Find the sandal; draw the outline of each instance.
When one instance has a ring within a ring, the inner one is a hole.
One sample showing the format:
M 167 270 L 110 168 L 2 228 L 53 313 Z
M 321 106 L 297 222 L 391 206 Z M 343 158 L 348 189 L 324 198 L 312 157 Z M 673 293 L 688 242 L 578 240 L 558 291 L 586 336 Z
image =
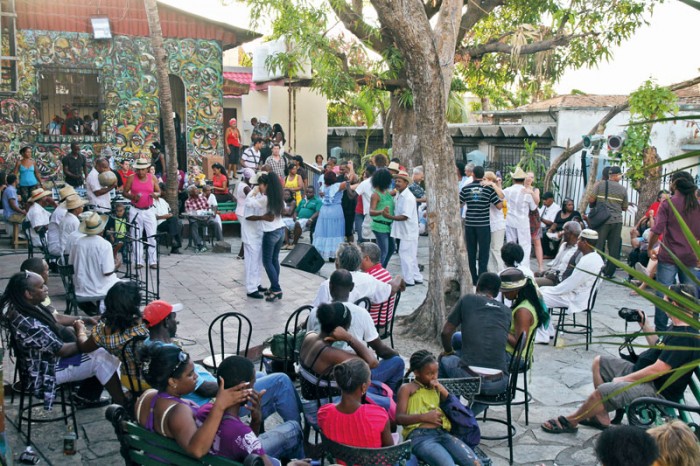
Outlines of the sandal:
M 266 300 L 268 302 L 273 302 L 278 299 L 281 300 L 283 296 L 283 293 L 281 292 L 271 292 L 267 295 Z
M 558 418 L 549 420 L 544 424 L 543 423 L 541 427 L 545 432 L 553 434 L 572 433 L 576 433 L 578 430 L 578 428 L 571 425 L 567 418 L 563 416 L 559 416 Z M 550 424 L 548 428 L 545 424 Z
M 593 417 L 594 418 L 584 419 L 578 422 L 580 423 L 578 424 L 594 428 L 602 431 L 607 429 L 611 426 L 602 424 L 597 418 Z

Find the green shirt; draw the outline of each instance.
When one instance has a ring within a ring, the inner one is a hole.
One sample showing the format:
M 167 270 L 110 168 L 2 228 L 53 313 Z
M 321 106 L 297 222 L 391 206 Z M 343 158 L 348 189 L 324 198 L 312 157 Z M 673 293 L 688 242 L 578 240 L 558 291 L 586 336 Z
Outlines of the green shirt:
M 376 232 L 381 233 L 391 233 L 391 228 L 392 220 L 386 218 L 382 215 L 378 215 L 376 216 L 372 216 L 372 220 L 371 229 Z M 379 201 L 374 210 L 381 211 L 386 207 L 389 207 L 389 214 L 394 216 L 394 201 L 389 191 L 382 193 L 375 190 L 375 192 L 379 197 Z
M 304 219 L 308 219 L 312 217 L 315 213 L 319 212 L 322 206 L 322 200 L 316 196 L 311 199 L 304 198 L 299 204 L 297 211 L 297 218 Z
M 512 315 L 511 324 L 510 328 L 509 333 L 514 334 L 515 330 L 515 313 L 517 309 L 524 308 L 528 310 L 531 314 L 533 318 L 533 323 L 529 328 L 527 333 L 528 337 L 535 331 L 539 324 L 536 310 L 534 306 L 528 301 L 524 300 L 515 307 L 512 311 Z M 513 354 L 513 348 L 508 342 L 506 350 L 509 354 Z M 529 350 L 526 346 L 523 351 L 523 359 L 524 359 Z

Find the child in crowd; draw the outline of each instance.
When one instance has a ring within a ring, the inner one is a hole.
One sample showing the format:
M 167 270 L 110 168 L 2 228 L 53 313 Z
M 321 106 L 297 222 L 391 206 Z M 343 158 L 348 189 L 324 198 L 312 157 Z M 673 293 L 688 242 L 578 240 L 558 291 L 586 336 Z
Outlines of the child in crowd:
M 438 381 L 438 363 L 433 354 L 426 350 L 422 350 L 413 354 L 410 359 L 410 365 L 407 375 L 412 371 L 415 377 L 412 381 L 402 386 L 398 393 L 396 423 L 404 426 L 403 433 L 404 439 L 412 441 L 412 452 L 420 460 L 432 466 L 469 465 L 481 465 L 474 452 L 464 443 L 450 434 L 451 424 L 439 405 L 448 397 L 448 392 Z
M 122 260 L 120 261 L 124 264 L 130 263 L 130 254 L 124 246 L 125 242 L 125 238 L 129 230 L 128 218 L 126 214 L 126 209 L 125 204 L 117 203 L 114 208 L 114 217 L 110 217 L 105 228 L 108 241 L 113 245 L 113 250 L 120 252 Z
M 238 461 L 243 462 L 247 455 L 254 453 L 262 456 L 265 466 L 281 465 L 277 458 L 304 458 L 302 429 L 297 421 L 287 421 L 260 435 L 262 421 L 261 399 L 265 391 L 257 392 L 251 389 L 249 410 L 251 414 L 250 425 L 244 423 L 239 417 L 239 412 L 244 403 L 232 406 L 227 409 L 218 428 L 218 434 L 211 448 L 211 453 Z M 229 356 L 218 366 L 217 375 L 223 382 L 225 388 L 233 387 L 243 382 L 249 382 L 250 388 L 255 384 L 256 374 L 253 364 L 250 360 L 240 356 Z M 201 420 L 206 419 L 214 404 L 209 403 L 202 406 L 196 416 Z

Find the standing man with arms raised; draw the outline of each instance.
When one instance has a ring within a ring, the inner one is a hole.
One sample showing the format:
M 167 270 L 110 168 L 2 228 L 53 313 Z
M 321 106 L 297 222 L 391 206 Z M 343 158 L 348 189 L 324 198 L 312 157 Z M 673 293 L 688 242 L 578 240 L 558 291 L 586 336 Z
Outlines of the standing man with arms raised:
M 529 222 L 529 212 L 538 208 L 532 197 L 532 196 L 525 191 L 524 181 L 527 175 L 518 165 L 515 171 L 511 176 L 513 184 L 504 190 L 505 200 L 507 201 L 508 209 L 506 220 L 506 242 L 516 242 L 522 247 L 524 254 L 523 266 L 530 270 L 531 242 L 531 236 Z

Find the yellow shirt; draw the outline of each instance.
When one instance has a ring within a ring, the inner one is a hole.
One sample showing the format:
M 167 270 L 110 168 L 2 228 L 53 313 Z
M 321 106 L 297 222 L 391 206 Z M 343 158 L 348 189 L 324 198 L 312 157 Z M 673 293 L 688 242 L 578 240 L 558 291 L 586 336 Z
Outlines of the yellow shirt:
M 433 389 L 421 387 L 409 397 L 407 407 L 406 413 L 411 415 L 427 413 L 434 410 L 438 410 L 442 415 L 442 428 L 449 432 L 451 429 L 451 423 L 439 406 L 440 402 L 440 394 L 437 389 Z M 421 422 L 404 427 L 403 432 L 404 439 L 407 439 L 411 432 L 420 426 Z

